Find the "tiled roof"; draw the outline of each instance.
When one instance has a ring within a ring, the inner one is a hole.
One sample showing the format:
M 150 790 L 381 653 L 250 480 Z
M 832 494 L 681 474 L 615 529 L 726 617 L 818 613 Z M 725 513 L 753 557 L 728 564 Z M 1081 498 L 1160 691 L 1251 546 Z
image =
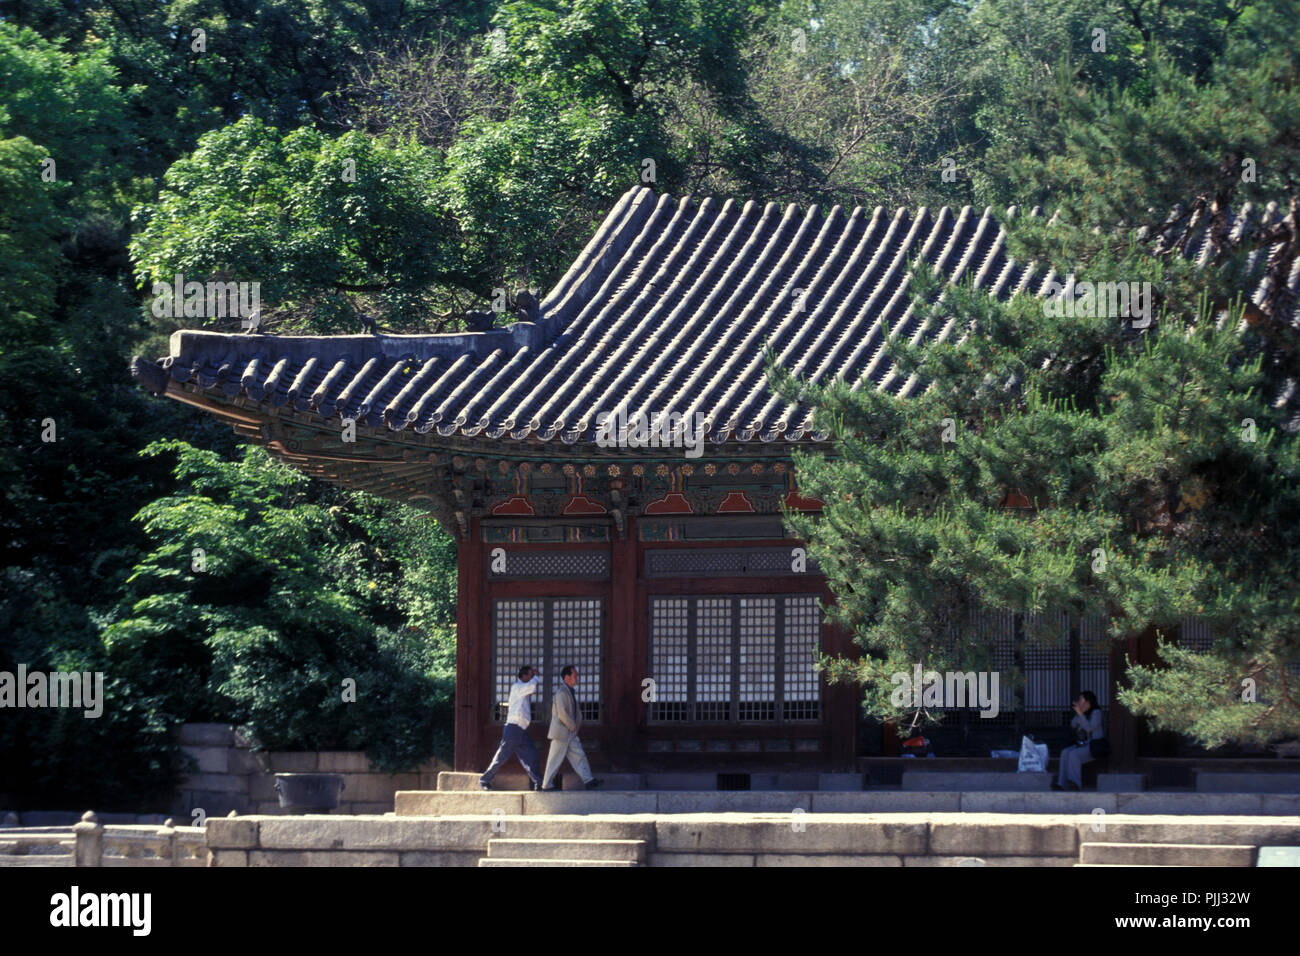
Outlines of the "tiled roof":
M 135 376 L 160 392 L 169 379 L 271 407 L 289 406 L 305 414 L 420 434 L 567 443 L 594 440 L 598 414 L 625 406 L 629 414 L 703 413 L 711 440 L 795 441 L 811 437 L 811 410 L 773 396 L 764 373 L 763 346 L 769 343 L 789 370 L 822 382 L 839 375 L 891 393 L 906 394 L 917 384 L 896 374 L 882 349 L 886 328 L 910 339 L 949 331 L 923 328 L 910 307 L 907 272 L 918 253 L 952 279 L 972 277 L 976 285 L 1000 295 L 1042 291 L 1049 276 L 1032 274 L 1004 255 L 1005 232 L 990 212 L 843 210 L 657 196 L 644 187 L 625 193 L 566 274 L 542 300 L 537 320 L 485 332 L 426 336 L 369 335 L 308 337 L 176 332 L 168 358 L 132 364 Z

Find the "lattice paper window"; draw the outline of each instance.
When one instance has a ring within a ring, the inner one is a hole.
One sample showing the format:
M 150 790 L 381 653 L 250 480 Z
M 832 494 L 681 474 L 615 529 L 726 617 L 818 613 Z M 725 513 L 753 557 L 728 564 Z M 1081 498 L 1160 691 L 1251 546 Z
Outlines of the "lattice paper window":
M 496 600 L 494 604 L 493 639 L 493 658 L 494 720 L 505 721 L 511 685 L 517 680 L 518 668 L 525 665 L 543 668 L 546 647 L 545 632 L 546 609 L 544 600 Z M 538 709 L 545 701 L 546 688 L 542 687 L 533 695 L 532 708 L 533 721 L 539 719 Z
M 738 669 L 739 691 L 739 720 L 775 720 L 777 639 L 776 597 L 748 597 L 739 599 L 739 648 Z
M 695 720 L 724 721 L 731 719 L 732 625 L 732 601 L 728 598 L 702 598 L 697 601 L 696 645 Z
M 814 720 L 820 718 L 820 676 L 816 668 L 820 649 L 821 614 L 816 597 L 808 595 L 785 598 L 784 629 L 783 720 Z
M 650 603 L 652 640 L 651 675 L 655 683 L 655 691 L 649 713 L 651 720 L 689 720 L 690 617 L 691 611 L 690 602 L 685 598 L 653 598 Z
M 821 638 L 821 616 L 815 595 L 780 596 L 657 596 L 650 599 L 650 675 L 656 682 L 656 699 L 648 714 L 653 722 L 815 721 L 820 719 L 820 676 L 816 670 Z
M 552 606 L 553 622 L 550 674 L 552 685 L 558 681 L 563 667 L 570 664 L 578 668 L 579 682 L 576 689 L 584 721 L 599 720 L 600 712 L 601 635 L 603 629 L 601 600 L 589 598 L 577 599 L 555 599 Z
M 550 721 L 550 700 L 563 667 L 570 664 L 578 668 L 579 682 L 576 691 L 585 721 L 598 721 L 601 717 L 602 658 L 604 623 L 604 600 L 599 598 L 547 598 L 543 599 L 498 599 L 493 602 L 492 667 L 494 697 L 493 718 L 500 723 L 507 715 L 509 692 L 520 666 L 527 664 L 540 669 L 543 684 L 532 697 L 532 722 Z

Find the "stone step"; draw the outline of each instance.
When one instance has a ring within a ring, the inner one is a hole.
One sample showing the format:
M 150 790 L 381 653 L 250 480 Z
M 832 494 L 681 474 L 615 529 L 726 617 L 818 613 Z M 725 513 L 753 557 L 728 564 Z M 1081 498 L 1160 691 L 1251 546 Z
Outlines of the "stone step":
M 500 858 L 483 857 L 478 862 L 478 867 L 635 867 L 639 865 L 636 861 L 599 859 L 592 860 L 582 859 Z
M 1043 772 L 1033 773 L 979 772 L 917 771 L 905 770 L 902 775 L 902 790 L 908 791 L 944 792 L 948 791 L 971 792 L 996 791 L 1050 791 L 1052 775 Z
M 488 858 L 523 859 L 621 860 L 644 863 L 647 855 L 647 840 L 569 839 L 515 839 L 493 838 L 488 841 Z
M 1208 866 L 1249 867 L 1254 865 L 1255 848 L 1249 845 L 1203 844 L 1106 843 L 1097 842 L 1081 844 L 1080 863 L 1091 864 L 1131 866 Z
M 1198 792 L 1209 793 L 1295 794 L 1300 793 L 1300 773 L 1266 772 L 1253 773 L 1231 772 L 1216 772 L 1196 771 L 1196 788 Z

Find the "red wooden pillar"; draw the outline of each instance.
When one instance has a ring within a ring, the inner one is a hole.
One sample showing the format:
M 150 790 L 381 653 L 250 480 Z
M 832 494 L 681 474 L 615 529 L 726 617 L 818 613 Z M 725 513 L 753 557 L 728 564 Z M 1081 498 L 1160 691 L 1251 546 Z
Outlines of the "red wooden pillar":
M 611 770 L 629 766 L 635 759 L 637 728 L 641 712 L 641 681 L 646 668 L 638 659 L 637 544 L 636 518 L 628 518 L 626 536 L 619 538 L 615 532 L 611 547 L 611 567 L 605 679 L 605 699 L 608 703 L 605 736 L 607 748 L 606 760 Z
M 488 678 L 484 662 L 490 636 L 487 632 L 488 616 L 480 605 L 483 597 L 483 548 L 478 518 L 471 518 L 467 539 L 458 543 L 456 692 L 455 697 L 454 766 L 457 771 L 482 770 L 479 753 Z

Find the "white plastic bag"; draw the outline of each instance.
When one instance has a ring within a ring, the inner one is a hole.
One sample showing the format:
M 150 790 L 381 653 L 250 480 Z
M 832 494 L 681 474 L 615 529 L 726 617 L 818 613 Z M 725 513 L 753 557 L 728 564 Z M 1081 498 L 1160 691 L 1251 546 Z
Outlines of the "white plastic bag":
M 1037 743 L 1028 736 L 1023 736 L 1019 755 L 1018 772 L 1046 772 L 1049 756 L 1048 745 L 1041 743 Z

